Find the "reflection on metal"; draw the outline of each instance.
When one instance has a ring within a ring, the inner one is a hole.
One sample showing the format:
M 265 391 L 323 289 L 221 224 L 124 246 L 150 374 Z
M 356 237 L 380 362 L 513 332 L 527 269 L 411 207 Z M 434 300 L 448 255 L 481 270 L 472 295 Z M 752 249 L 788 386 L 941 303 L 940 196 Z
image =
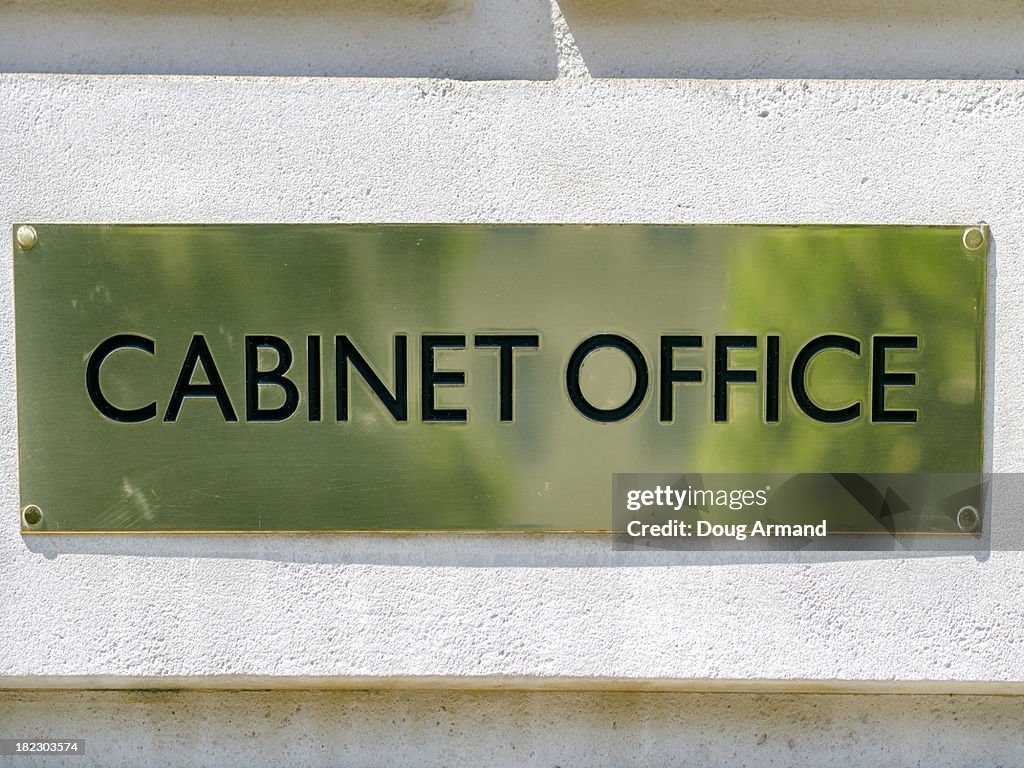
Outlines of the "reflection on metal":
M 41 224 L 14 228 L 21 504 L 46 512 L 21 521 L 24 532 L 137 531 L 608 531 L 612 526 L 612 473 L 896 473 L 980 475 L 982 470 L 985 298 L 988 234 L 984 227 L 299 225 L 123 226 Z M 903 532 L 956 533 L 981 526 L 953 510 L 937 524 L 915 516 Z M 875 532 L 870 521 L 846 529 Z

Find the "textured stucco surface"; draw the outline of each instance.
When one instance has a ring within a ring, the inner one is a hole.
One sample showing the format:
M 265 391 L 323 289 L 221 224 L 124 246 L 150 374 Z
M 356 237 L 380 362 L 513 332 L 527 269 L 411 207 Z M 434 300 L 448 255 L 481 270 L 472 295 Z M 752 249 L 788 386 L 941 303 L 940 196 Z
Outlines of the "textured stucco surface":
M 1022 467 L 1021 315 L 1024 165 L 1024 84 L 1016 82 L 794 81 L 611 81 L 565 78 L 549 82 L 464 83 L 438 80 L 219 79 L 0 75 L 0 230 L 17 221 L 148 222 L 773 222 L 942 223 L 988 221 L 995 241 L 992 466 L 1004 472 Z M 23 537 L 19 534 L 11 270 L 0 270 L 0 665 L 0 682 L 19 685 L 161 678 L 243 680 L 271 676 L 386 684 L 390 679 L 527 681 L 615 679 L 618 684 L 706 685 L 770 680 L 773 685 L 868 683 L 895 690 L 919 680 L 950 689 L 1009 690 L 1024 679 L 1024 555 L 1010 551 L 987 555 L 795 554 L 780 562 L 741 554 L 613 553 L 608 542 L 594 537 L 139 536 Z M 993 514 L 1013 518 L 1020 506 L 1002 499 Z M 0 237 L 0 258 L 10 264 L 11 242 Z
M 459 79 L 552 79 L 561 68 L 566 19 L 586 72 L 595 77 L 1017 78 L 1024 67 L 1019 41 L 1024 37 L 1024 7 L 1008 0 L 905 0 L 897 4 L 868 0 L 523 0 L 163 0 L 0 0 L 0 71 L 111 74 L 197 74 L 202 75 L 444 77 Z
M 710 77 L 923 78 L 1019 78 L 1024 64 L 1019 52 L 1024 26 L 1024 8 L 1018 3 L 995 0 L 908 0 L 898 3 L 880 3 L 873 0 L 667 0 L 560 0 L 559 5 L 592 77 Z
M 6 733 L 85 739 L 86 755 L 62 759 L 0 758 L 0 765 L 133 766 L 251 766 L 255 765 L 438 766 L 654 766 L 658 765 L 716 767 L 813 765 L 818 767 L 865 768 L 887 765 L 945 768 L 1013 766 L 1024 749 L 1024 700 L 1018 697 L 883 696 L 597 693 L 312 692 L 89 692 L 0 692 L 0 720 Z
M 477 79 L 551 79 L 557 71 L 548 0 L 218 0 L 0 0 L 0 71 L 17 72 L 328 76 L 423 76 Z

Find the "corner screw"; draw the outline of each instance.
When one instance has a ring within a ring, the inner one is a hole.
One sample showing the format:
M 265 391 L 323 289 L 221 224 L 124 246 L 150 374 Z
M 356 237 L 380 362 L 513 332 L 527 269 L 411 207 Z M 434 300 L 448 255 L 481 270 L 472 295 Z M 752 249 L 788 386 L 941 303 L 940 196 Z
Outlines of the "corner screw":
M 968 505 L 963 507 L 958 511 L 956 519 L 958 527 L 963 531 L 968 532 L 972 531 L 977 527 L 980 517 L 976 508 Z
M 985 236 L 981 228 L 977 227 L 970 227 L 965 230 L 963 236 L 963 243 L 966 248 L 971 251 L 978 250 L 984 244 Z
M 38 526 L 42 523 L 43 515 L 41 509 L 35 505 L 27 505 L 22 511 L 22 517 L 24 524 L 28 527 L 33 528 Z
M 24 225 L 18 228 L 16 234 L 17 243 L 25 250 L 29 250 L 33 248 L 38 239 L 36 230 L 32 226 Z

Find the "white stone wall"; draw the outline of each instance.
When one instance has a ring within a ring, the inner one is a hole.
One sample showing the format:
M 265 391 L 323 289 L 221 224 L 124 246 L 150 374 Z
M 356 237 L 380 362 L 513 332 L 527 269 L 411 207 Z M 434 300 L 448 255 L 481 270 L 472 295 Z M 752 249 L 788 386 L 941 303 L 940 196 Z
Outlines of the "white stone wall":
M 17 222 L 349 222 L 990 223 L 994 242 L 987 451 L 996 471 L 1020 470 L 1024 415 L 1021 362 L 1024 219 L 1024 85 L 1018 76 L 1024 11 L 1001 4 L 844 5 L 727 3 L 718 17 L 701 4 L 617 3 L 561 11 L 545 2 L 405 2 L 349 8 L 221 11 L 183 0 L 173 5 L 7 1 L 0 6 L 0 78 L 0 232 Z M 18 529 L 18 477 L 12 288 L 9 269 L 0 270 L 0 553 L 0 687 L 392 686 L 1020 693 L 1024 684 L 1024 554 L 996 551 L 985 556 L 878 553 L 758 555 L 613 552 L 602 538 L 569 536 L 22 536 Z M 890 710 L 883 733 L 921 744 L 923 732 L 978 765 L 1024 761 L 1023 745 L 968 712 L 984 711 L 1009 724 L 1021 700 L 954 699 L 936 716 L 928 698 L 901 705 L 843 697 L 832 733 L 802 708 L 807 744 L 833 744 L 837 763 L 877 765 L 876 736 L 856 718 Z M 702 702 L 677 698 L 611 698 L 631 739 L 607 736 L 605 758 L 573 761 L 546 747 L 552 763 L 673 762 L 672 755 L 746 755 L 747 743 L 719 725 L 699 752 L 696 720 L 674 728 L 673 712 Z M 493 693 L 482 710 L 511 735 L 506 710 L 584 756 L 608 724 L 590 710 L 593 693 L 541 698 Z M 91 732 L 128 728 L 131 694 L 5 694 L 0 703 L 0 738 L 52 707 Z M 337 694 L 311 716 L 326 730 L 348 701 L 363 714 L 410 706 L 427 719 L 451 693 Z M 771 717 L 758 697 L 721 694 L 706 705 L 743 722 Z M 409 762 L 454 763 L 451 738 L 420 724 L 426 751 L 405 753 Z M 489 745 L 477 721 L 467 730 L 479 760 L 544 764 Z M 213 694 L 180 694 L 193 720 L 209 714 Z M 960 80 L 755 79 L 761 77 L 956 77 Z M 825 764 L 770 741 L 775 761 Z M 262 695 L 258 704 L 280 712 L 299 694 Z M 991 514 L 1010 520 L 1020 512 L 1016 499 L 1003 499 Z M 288 762 L 281 734 L 266 748 Z M 296 78 L 306 72 L 380 77 Z M 295 753 L 294 764 L 313 764 L 318 752 Z M 0 237 L 0 260 L 11 261 L 11 242 Z M 586 724 L 569 716 L 578 707 L 592 714 Z M 194 72 L 262 77 L 183 77 Z M 183 720 L 153 713 L 179 732 Z M 378 733 L 397 729 L 380 713 Z M 397 77 L 441 74 L 466 80 Z
M 470 221 L 990 223 L 997 247 L 992 459 L 995 470 L 1019 468 L 1021 404 L 1019 344 L 1022 236 L 1024 85 L 1015 82 L 581 81 L 473 83 L 423 80 L 113 78 L 13 75 L 0 78 L 0 130 L 6 139 L 0 221 Z M 64 676 L 295 676 L 461 680 L 466 677 L 615 679 L 668 685 L 741 681 L 812 682 L 834 687 L 848 681 L 1012 685 L 1024 679 L 1024 556 L 998 551 L 988 556 L 899 556 L 883 553 L 793 554 L 784 562 L 749 554 L 616 553 L 601 536 L 22 536 L 18 530 L 15 407 L 9 270 L 0 282 L 0 336 L 9 346 L 0 359 L 3 481 L 0 492 L 11 522 L 1 530 L 0 676 L 42 683 Z M 1016 515 L 1013 506 L 994 509 L 993 515 Z

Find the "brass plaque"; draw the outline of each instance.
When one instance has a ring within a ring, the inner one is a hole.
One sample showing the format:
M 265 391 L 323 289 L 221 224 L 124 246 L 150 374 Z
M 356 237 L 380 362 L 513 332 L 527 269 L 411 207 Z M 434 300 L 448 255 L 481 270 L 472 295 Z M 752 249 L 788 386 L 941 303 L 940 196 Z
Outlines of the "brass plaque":
M 612 527 L 612 476 L 618 473 L 841 473 L 982 476 L 987 229 L 970 227 L 539 225 L 287 225 L 129 226 L 18 225 L 13 232 L 22 528 L 27 532 L 144 531 L 609 531 Z M 958 532 L 955 512 L 947 517 L 897 516 L 896 532 Z M 832 524 L 846 531 L 874 532 L 871 517 Z

